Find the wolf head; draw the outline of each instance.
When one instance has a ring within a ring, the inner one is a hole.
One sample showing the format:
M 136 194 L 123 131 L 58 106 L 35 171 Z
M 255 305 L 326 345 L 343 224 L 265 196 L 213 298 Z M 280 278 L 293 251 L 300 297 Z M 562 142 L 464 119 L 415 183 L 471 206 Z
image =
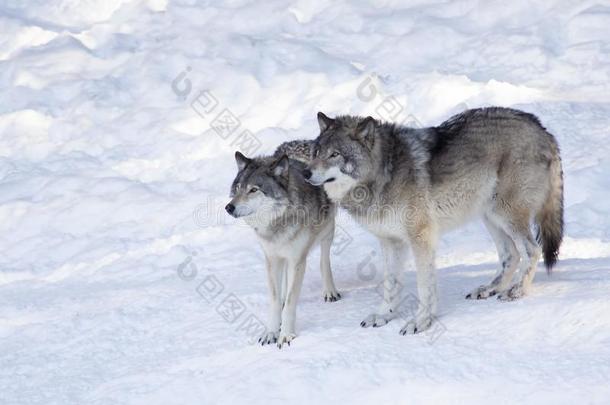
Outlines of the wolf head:
M 228 213 L 236 218 L 254 215 L 276 216 L 281 214 L 289 204 L 289 198 L 286 185 L 289 167 L 289 160 L 285 155 L 278 157 L 270 157 L 249 159 L 239 152 L 235 152 L 235 157 L 237 164 L 238 172 L 232 184 L 230 196 L 232 198 L 225 208 Z
M 357 184 L 370 178 L 374 170 L 373 153 L 377 123 L 372 117 L 363 118 L 359 117 L 342 116 L 332 119 L 320 112 L 318 112 L 318 121 L 320 128 L 320 134 L 314 143 L 312 160 L 303 174 L 310 183 L 316 185 L 323 185 L 330 198 L 334 200 L 339 200 Z

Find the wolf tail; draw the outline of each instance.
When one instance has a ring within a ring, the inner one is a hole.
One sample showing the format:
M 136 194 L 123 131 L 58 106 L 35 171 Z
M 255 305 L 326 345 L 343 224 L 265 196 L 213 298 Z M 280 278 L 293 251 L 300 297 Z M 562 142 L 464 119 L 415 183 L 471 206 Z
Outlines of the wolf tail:
M 540 211 L 536 216 L 536 222 L 538 226 L 537 240 L 540 244 L 541 242 L 547 274 L 551 273 L 552 267 L 556 264 L 563 235 L 564 222 L 563 217 L 563 172 L 557 144 L 553 141 L 553 157 L 550 167 L 550 186 L 547 198 Z

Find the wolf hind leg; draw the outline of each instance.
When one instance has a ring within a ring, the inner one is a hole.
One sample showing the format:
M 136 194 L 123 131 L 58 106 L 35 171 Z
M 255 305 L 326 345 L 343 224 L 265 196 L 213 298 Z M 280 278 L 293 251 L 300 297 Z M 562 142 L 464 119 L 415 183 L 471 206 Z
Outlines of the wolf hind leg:
M 531 265 L 527 273 L 524 278 L 523 285 L 525 292 L 529 292 L 535 276 L 537 268 L 537 265 L 540 259 L 543 250 L 539 247 L 534 250 L 533 258 L 532 256 L 531 260 Z
M 536 270 L 537 264 L 541 254 L 541 249 L 535 240 L 531 232 L 529 210 L 521 210 L 519 214 L 504 216 L 495 214 L 490 217 L 492 221 L 510 236 L 519 254 L 520 258 L 517 274 L 513 283 L 510 287 L 498 295 L 498 299 L 506 301 L 514 300 L 522 297 L 528 292 Z
M 334 302 L 342 298 L 335 286 L 330 263 L 330 252 L 334 236 L 335 224 L 332 219 L 320 242 L 320 267 L 323 285 L 323 297 L 325 302 Z
M 514 282 L 504 293 L 500 294 L 498 298 L 502 300 L 512 300 L 517 299 L 530 292 L 532 282 L 537 268 L 537 264 L 542 254 L 542 250 L 536 242 L 528 228 L 521 232 L 519 235 L 522 241 L 522 249 L 525 249 L 527 255 L 527 259 L 522 259 L 520 265 L 518 274 Z
M 495 244 L 497 249 L 500 262 L 500 267 L 489 284 L 479 286 L 466 295 L 466 299 L 484 299 L 493 296 L 507 288 L 518 266 L 520 257 L 514 243 L 507 233 L 489 219 L 488 214 L 484 214 L 483 221 Z

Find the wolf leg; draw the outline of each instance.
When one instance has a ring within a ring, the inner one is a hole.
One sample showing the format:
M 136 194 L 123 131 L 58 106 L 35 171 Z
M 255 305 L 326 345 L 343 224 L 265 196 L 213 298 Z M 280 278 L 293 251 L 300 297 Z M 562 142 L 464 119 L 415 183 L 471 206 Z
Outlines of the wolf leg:
M 296 307 L 300 292 L 304 276 L 306 265 L 306 260 L 304 257 L 297 261 L 290 261 L 287 263 L 286 276 L 286 297 L 281 315 L 281 326 L 280 333 L 277 344 L 280 349 L 286 343 L 290 346 L 290 342 L 296 337 L 295 322 L 296 324 Z
M 384 264 L 383 300 L 377 312 L 366 317 L 361 323 L 362 328 L 371 326 L 376 327 L 383 326 L 398 316 L 398 305 L 401 301 L 403 286 L 401 281 L 402 271 L 406 263 L 406 258 L 407 246 L 404 242 L 387 239 L 380 239 Z
M 542 253 L 540 248 L 537 244 L 537 249 L 535 249 L 530 263 L 530 267 L 527 273 L 524 278 L 523 283 L 524 290 L 527 294 L 529 292 L 536 273 L 537 267 L 538 262 Z
M 514 282 L 509 288 L 498 295 L 498 299 L 506 301 L 514 300 L 520 298 L 527 293 L 539 259 L 541 254 L 541 250 L 531 233 L 529 221 L 529 213 L 525 210 L 519 215 L 505 216 L 496 214 L 490 217 L 493 222 L 501 227 L 503 231 L 507 233 L 513 241 L 520 256 L 519 269 Z
M 528 227 L 515 234 L 515 239 L 520 241 L 516 242 L 522 258 L 519 267 L 519 271 L 513 284 L 505 291 L 497 297 L 501 300 L 508 301 L 520 298 L 529 292 L 537 266 L 538 261 L 541 255 L 541 248 L 538 246 L 530 232 Z
M 279 335 L 281 323 L 283 277 L 285 262 L 283 259 L 276 257 L 272 257 L 266 256 L 268 286 L 269 288 L 271 301 L 269 311 L 269 321 L 267 330 L 264 333 L 257 341 L 262 345 L 275 343 Z
M 413 319 L 408 320 L 400 331 L 401 335 L 419 333 L 428 329 L 434 320 L 437 308 L 438 295 L 434 264 L 436 240 L 436 233 L 428 227 L 426 227 L 415 234 L 411 239 L 412 248 L 416 266 L 418 298 L 416 314 L 411 308 L 409 316 Z
M 335 225 L 333 220 L 329 225 L 327 232 L 323 237 L 320 243 L 320 267 L 323 285 L 323 297 L 325 302 L 333 302 L 339 300 L 341 297 L 335 286 L 331 269 L 330 258 L 330 251 L 334 236 Z
M 482 285 L 466 295 L 466 299 L 485 299 L 505 290 L 510 282 L 519 262 L 519 254 L 512 239 L 499 227 L 488 218 L 487 214 L 483 217 L 483 221 L 493 240 L 497 249 L 500 262 L 500 268 L 490 283 L 486 285 Z

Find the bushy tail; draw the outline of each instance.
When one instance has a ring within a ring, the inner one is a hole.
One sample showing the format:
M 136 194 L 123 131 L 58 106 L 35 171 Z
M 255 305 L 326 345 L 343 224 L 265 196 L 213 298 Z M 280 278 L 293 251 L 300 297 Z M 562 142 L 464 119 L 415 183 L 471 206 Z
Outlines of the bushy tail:
M 538 242 L 542 244 L 544 260 L 549 275 L 558 258 L 559 250 L 563 236 L 563 228 L 564 224 L 563 217 L 563 175 L 560 157 L 558 148 L 555 144 L 554 157 L 550 167 L 550 187 L 547 199 L 541 210 L 536 217 L 536 221 L 538 225 Z

